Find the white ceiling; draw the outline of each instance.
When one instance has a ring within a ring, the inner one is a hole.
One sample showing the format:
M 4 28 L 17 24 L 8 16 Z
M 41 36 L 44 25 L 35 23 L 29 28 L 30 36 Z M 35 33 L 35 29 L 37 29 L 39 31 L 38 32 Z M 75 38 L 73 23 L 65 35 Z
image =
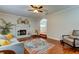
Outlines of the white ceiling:
M 30 17 L 35 18 L 39 18 L 43 16 L 42 14 L 36 14 L 27 10 L 31 9 L 32 8 L 28 5 L 0 5 L 0 12 L 12 14 L 20 16 Z M 57 12 L 58 11 L 69 8 L 73 7 L 75 6 L 67 5 L 43 5 L 45 10 L 46 8 L 48 11 L 47 10 L 48 14 Z

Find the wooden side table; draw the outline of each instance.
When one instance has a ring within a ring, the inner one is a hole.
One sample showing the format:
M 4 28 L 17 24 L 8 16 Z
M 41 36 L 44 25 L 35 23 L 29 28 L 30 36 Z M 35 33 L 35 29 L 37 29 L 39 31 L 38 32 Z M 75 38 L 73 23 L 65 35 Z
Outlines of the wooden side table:
M 40 34 L 40 37 L 47 39 L 47 35 L 45 34 Z
M 25 37 L 23 38 L 18 38 L 17 40 L 20 42 L 25 41 L 30 39 L 30 37 Z
M 32 35 L 31 37 L 33 38 L 40 37 L 40 35 Z

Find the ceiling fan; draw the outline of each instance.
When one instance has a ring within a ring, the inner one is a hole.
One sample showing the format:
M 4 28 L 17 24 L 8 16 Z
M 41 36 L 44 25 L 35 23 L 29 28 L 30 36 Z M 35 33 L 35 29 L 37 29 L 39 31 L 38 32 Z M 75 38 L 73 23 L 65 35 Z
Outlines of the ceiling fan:
M 42 5 L 30 5 L 31 7 L 31 9 L 27 11 L 31 11 L 35 13 L 45 13 L 43 12 L 48 11 L 44 9 Z

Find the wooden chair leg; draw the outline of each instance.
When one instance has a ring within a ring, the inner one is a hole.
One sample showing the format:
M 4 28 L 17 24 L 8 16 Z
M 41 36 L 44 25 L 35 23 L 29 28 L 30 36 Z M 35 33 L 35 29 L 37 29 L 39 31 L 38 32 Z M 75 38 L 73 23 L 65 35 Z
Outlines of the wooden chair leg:
M 64 47 L 64 42 L 62 44 Z
M 73 51 L 76 52 L 76 50 L 77 49 L 73 48 Z
M 60 42 L 64 47 L 64 43 L 63 40 L 60 40 Z
M 74 47 L 72 47 L 73 52 L 76 52 L 78 50 Z

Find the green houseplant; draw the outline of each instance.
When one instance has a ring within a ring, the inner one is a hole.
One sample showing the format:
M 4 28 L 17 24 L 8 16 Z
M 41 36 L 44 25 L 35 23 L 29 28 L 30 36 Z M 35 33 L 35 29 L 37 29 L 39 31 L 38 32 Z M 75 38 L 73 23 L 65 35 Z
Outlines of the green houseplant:
M 5 20 L 1 18 L 0 20 L 1 20 L 3 25 L 0 25 L 0 29 L 2 29 L 1 34 L 5 35 L 9 33 L 10 33 L 10 29 L 13 29 L 10 27 L 14 25 L 9 22 L 6 22 Z
M 35 31 L 36 35 L 39 35 L 39 33 L 37 29 Z

